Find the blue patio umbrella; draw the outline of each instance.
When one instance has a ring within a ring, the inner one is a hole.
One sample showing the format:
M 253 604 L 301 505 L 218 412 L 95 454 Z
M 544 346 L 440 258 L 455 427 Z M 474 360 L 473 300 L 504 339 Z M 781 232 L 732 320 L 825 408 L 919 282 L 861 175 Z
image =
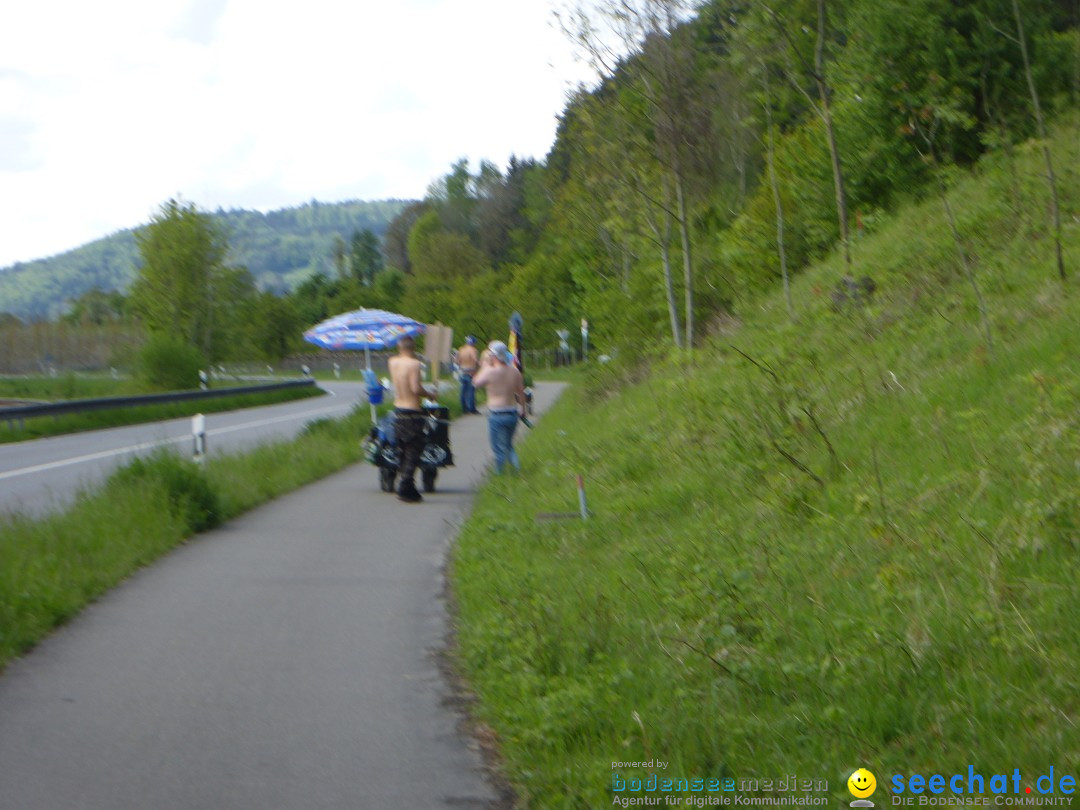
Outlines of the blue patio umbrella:
M 371 369 L 370 351 L 393 348 L 402 337 L 414 337 L 424 332 L 426 328 L 424 324 L 402 315 L 382 310 L 362 308 L 331 317 L 304 332 L 304 340 L 331 351 L 352 350 L 365 352 L 365 378 L 367 382 L 372 421 L 376 418 L 375 411 L 376 397 L 381 397 L 381 388 Z

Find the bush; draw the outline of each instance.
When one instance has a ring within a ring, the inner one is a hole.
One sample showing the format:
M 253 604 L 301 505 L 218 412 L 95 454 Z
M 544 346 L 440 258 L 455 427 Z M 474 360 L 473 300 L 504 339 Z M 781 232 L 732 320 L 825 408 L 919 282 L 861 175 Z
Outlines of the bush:
M 204 364 L 204 358 L 198 349 L 169 334 L 158 333 L 151 336 L 139 356 L 138 369 L 138 376 L 154 389 L 165 390 L 181 390 L 197 388 L 199 383 L 199 372 Z
M 221 522 L 221 509 L 218 496 L 202 469 L 197 465 L 170 452 L 160 452 L 147 459 L 137 458 L 112 476 L 112 484 L 121 485 L 136 481 L 147 481 L 160 485 L 165 491 L 171 510 L 191 533 L 198 533 L 212 528 Z

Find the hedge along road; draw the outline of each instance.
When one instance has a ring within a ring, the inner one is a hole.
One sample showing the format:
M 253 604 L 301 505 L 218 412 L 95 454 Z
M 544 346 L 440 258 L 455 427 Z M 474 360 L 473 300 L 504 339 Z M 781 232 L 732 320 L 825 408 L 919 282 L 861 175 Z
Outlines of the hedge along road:
M 174 447 L 187 454 L 193 453 L 192 418 L 179 419 L 85 432 L 22 442 L 0 444 L 0 512 L 20 511 L 30 514 L 40 514 L 69 503 L 80 488 L 92 486 L 137 455 L 144 455 L 161 446 Z M 343 416 L 365 397 L 363 383 L 334 381 L 318 383 L 330 395 L 271 405 L 206 415 L 208 452 L 233 451 L 268 441 L 290 439 L 299 433 L 308 422 L 319 418 Z
M 376 467 L 362 463 L 257 508 L 222 527 L 198 536 L 116 588 L 0 675 L 0 808 L 110 810 L 255 810 L 333 808 L 356 810 L 508 807 L 508 797 L 487 779 L 480 754 L 462 729 L 452 687 L 442 678 L 438 660 L 450 624 L 442 597 L 444 558 L 490 460 L 485 417 L 455 419 L 450 430 L 456 467 L 440 469 L 436 488 L 421 504 L 406 504 L 380 491 Z M 562 390 L 559 384 L 536 385 L 536 410 L 541 413 Z

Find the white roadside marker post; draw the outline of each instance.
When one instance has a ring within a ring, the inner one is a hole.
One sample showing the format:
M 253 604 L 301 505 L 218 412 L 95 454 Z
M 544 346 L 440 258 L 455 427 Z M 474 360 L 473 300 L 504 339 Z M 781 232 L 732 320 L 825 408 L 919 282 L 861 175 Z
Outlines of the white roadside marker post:
M 205 416 L 202 414 L 196 414 L 192 420 L 192 429 L 194 441 L 194 461 L 197 463 L 202 463 L 206 452 L 206 443 Z

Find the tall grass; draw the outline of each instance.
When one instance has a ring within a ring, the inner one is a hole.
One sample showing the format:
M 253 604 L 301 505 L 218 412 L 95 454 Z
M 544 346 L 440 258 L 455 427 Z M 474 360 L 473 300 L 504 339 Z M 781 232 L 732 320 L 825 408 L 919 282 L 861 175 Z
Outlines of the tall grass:
M 688 778 L 811 776 L 827 778 L 835 800 L 849 802 L 844 780 L 859 765 L 876 772 L 955 772 L 970 764 L 984 773 L 1072 771 L 1080 757 L 1080 376 L 1080 307 L 1075 289 L 1057 282 L 1035 153 L 1019 155 L 1024 210 L 1012 210 L 1011 168 L 995 157 L 953 189 L 951 198 L 990 313 L 994 350 L 984 343 L 977 306 L 936 200 L 907 208 L 855 247 L 858 273 L 873 276 L 879 288 L 870 304 L 831 308 L 830 292 L 845 270 L 833 259 L 808 270 L 793 286 L 798 315 L 791 323 L 779 294 L 748 307 L 742 323 L 690 356 L 674 356 L 647 369 L 611 363 L 563 398 L 530 437 L 522 478 L 486 485 L 452 556 L 460 664 L 478 696 L 477 718 L 499 742 L 505 771 L 527 807 L 598 807 L 612 804 L 612 775 L 645 777 L 646 769 L 612 769 L 612 762 L 664 760 L 666 776 Z M 1069 166 L 1067 264 L 1080 267 L 1080 153 L 1070 132 L 1054 142 L 1061 164 Z M 588 521 L 536 521 L 538 513 L 575 510 L 574 474 L 584 474 L 591 515 Z

